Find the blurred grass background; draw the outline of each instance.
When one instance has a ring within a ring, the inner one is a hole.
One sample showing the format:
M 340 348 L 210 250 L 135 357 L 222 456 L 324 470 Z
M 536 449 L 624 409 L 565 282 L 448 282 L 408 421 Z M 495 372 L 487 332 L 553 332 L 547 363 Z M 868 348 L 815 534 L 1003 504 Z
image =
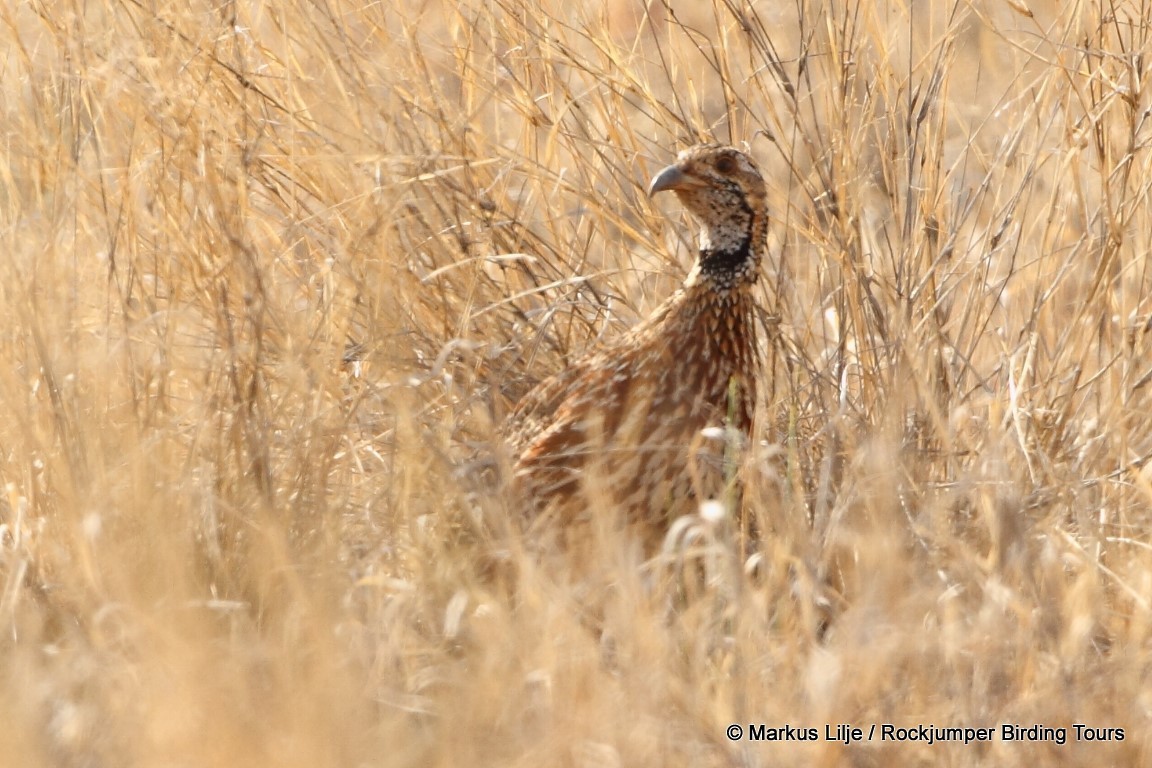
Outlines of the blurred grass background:
M 1143 765 L 1149 760 L 1152 660 L 1150 324 L 1149 9 L 1143 2 L 586 2 L 112 2 L 23 0 L 0 7 L 3 151 L 0 155 L 0 476 L 0 755 L 19 766 L 876 765 Z M 589 582 L 544 563 L 509 522 L 493 428 L 520 394 L 594 344 L 642 318 L 678 285 L 692 259 L 692 226 L 673 201 L 648 202 L 643 185 L 683 147 L 707 138 L 749 147 L 768 177 L 775 230 L 760 297 L 771 333 L 758 447 L 748 464 L 748 503 L 766 533 L 743 560 L 702 521 L 688 521 L 714 570 L 691 600 L 675 596 L 622 556 L 619 542 L 593 542 L 598 631 L 588 631 Z M 726 741 L 729 722 L 816 727 L 839 722 L 983 727 L 1003 723 L 1124 727 L 1125 741 L 1070 744 L 762 744 Z M 493 561 L 517 573 L 512 591 L 491 579 Z

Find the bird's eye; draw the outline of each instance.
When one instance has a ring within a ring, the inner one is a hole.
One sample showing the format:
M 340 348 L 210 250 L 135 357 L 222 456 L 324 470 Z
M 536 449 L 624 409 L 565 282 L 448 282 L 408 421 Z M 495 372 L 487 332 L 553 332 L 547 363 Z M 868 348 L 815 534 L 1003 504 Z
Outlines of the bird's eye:
M 716 160 L 715 167 L 717 171 L 723 174 L 730 174 L 735 170 L 736 164 L 735 159 L 729 155 L 725 155 L 720 157 Z

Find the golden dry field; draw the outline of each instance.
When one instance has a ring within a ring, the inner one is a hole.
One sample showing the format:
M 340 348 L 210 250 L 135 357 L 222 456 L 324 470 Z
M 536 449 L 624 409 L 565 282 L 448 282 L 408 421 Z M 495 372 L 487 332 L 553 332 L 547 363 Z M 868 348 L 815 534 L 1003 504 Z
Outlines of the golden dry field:
M 1139 766 L 1152 764 L 1152 93 L 1152 10 L 1144 0 L 845 0 L 635 0 L 250 0 L 14 0 L 0 6 L 0 399 L 0 765 L 93 768 L 129 766 Z M 759 292 L 766 364 L 755 438 L 742 467 L 744 507 L 680 520 L 650 561 L 609 524 L 591 526 L 577 556 L 549 548 L 518 525 L 497 428 L 513 403 L 535 383 L 643 318 L 680 283 L 692 261 L 695 228 L 672 196 L 647 199 L 644 186 L 682 148 L 705 139 L 746 146 L 768 178 L 773 233 Z M 990 739 L 925 743 L 917 727 L 993 729 Z M 1045 726 L 1045 740 L 1006 739 L 1003 726 Z M 908 739 L 885 738 L 883 724 L 912 729 Z M 836 739 L 838 723 L 862 729 L 861 738 Z M 759 535 L 738 536 L 737 512 Z

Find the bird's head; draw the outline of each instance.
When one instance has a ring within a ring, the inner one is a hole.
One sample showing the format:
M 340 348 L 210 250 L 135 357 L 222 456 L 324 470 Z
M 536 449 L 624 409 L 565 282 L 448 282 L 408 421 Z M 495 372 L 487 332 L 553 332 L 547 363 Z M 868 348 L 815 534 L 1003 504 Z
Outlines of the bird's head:
M 767 192 L 764 180 L 752 159 L 745 153 L 729 146 L 705 143 L 680 152 L 676 163 L 660 171 L 649 185 L 648 194 L 652 196 L 661 191 L 672 190 L 701 225 L 700 264 L 703 273 L 714 272 L 718 275 L 736 270 L 754 279 L 754 270 L 765 245 L 767 230 Z

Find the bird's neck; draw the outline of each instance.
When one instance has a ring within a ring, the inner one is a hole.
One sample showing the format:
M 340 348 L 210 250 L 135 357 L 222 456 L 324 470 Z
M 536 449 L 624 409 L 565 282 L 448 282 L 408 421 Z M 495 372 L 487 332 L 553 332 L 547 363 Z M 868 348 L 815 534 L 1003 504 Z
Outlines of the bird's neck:
M 766 223 L 761 216 L 754 215 L 747 211 L 742 211 L 738 215 L 706 228 L 701 233 L 696 273 L 699 279 L 708 281 L 719 288 L 733 288 L 740 285 L 754 283 L 759 272 L 761 256 L 765 246 Z

